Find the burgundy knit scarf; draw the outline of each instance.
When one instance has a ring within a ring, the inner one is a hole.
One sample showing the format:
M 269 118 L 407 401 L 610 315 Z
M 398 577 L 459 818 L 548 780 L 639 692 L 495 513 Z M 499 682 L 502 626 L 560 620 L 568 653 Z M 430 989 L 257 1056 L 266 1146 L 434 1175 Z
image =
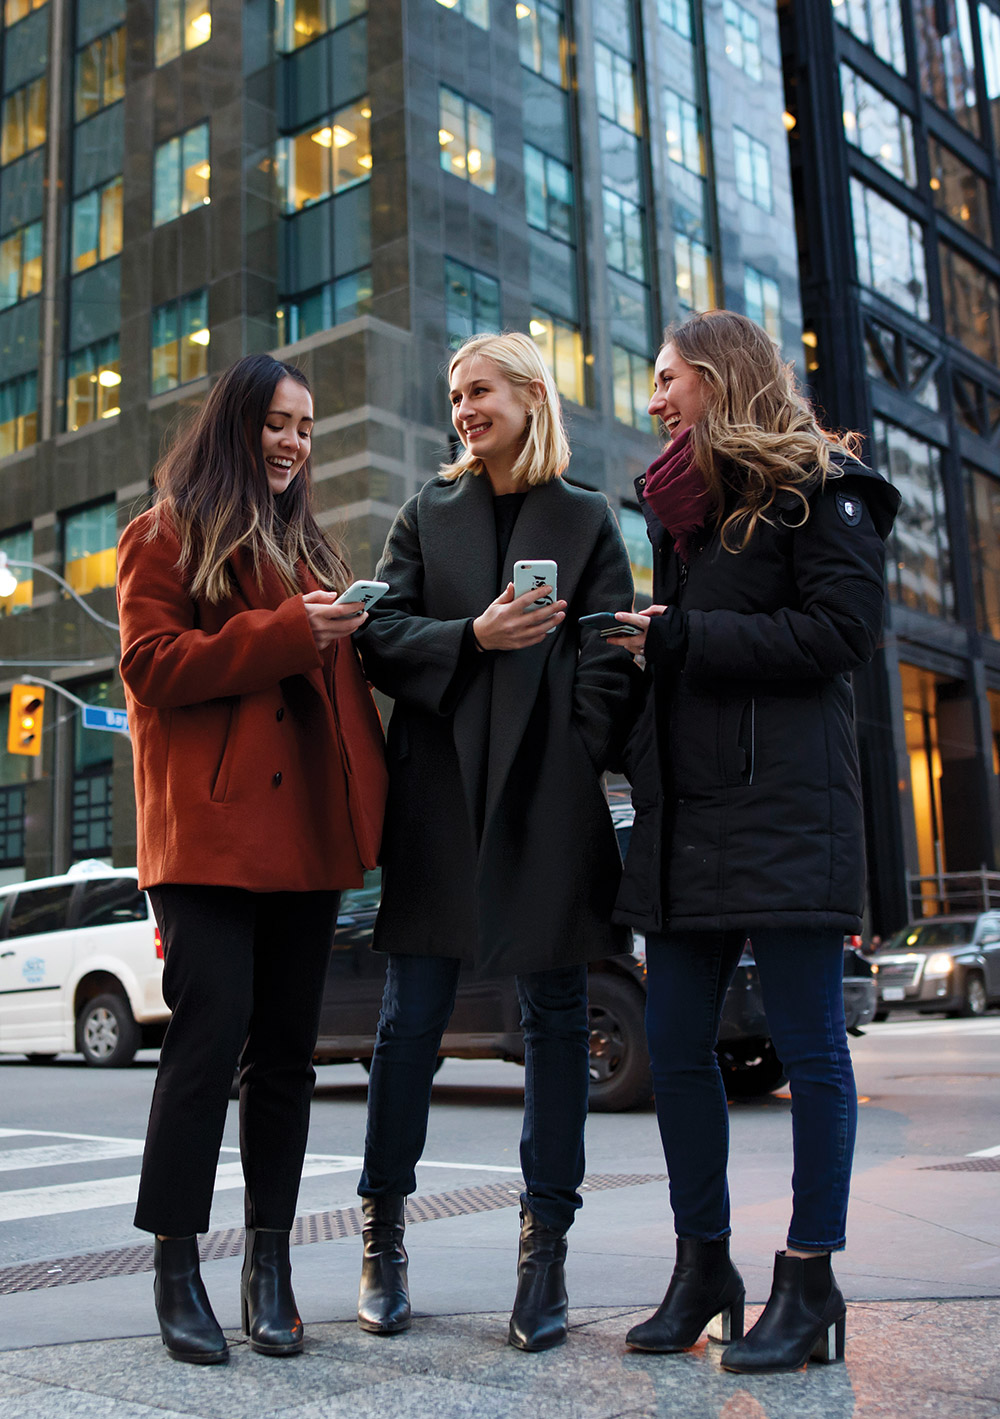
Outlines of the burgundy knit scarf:
M 691 540 L 704 525 L 708 508 L 708 492 L 701 475 L 694 464 L 690 426 L 673 440 L 648 468 L 644 488 L 644 497 L 656 516 L 674 540 L 674 547 L 685 564 L 690 560 Z

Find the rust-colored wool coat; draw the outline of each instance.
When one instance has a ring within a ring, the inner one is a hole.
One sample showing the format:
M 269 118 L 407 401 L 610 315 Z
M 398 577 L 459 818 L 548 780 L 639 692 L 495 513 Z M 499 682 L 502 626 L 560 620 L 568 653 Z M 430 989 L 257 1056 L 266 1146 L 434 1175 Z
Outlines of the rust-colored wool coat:
M 301 595 L 289 596 L 275 573 L 266 573 L 260 588 L 245 557 L 233 558 L 234 594 L 217 605 L 192 599 L 178 566 L 179 540 L 165 517 L 154 540 L 147 541 L 153 513 L 144 513 L 124 530 L 118 548 L 118 599 L 123 653 L 121 663 L 133 749 L 138 822 L 138 871 L 142 888 L 165 883 L 232 886 L 260 892 L 330 890 L 361 885 L 363 869 L 375 866 L 379 849 L 386 782 L 381 726 L 352 642 L 341 640 L 321 656 L 314 643 Z M 299 569 L 303 591 L 318 589 L 309 574 Z

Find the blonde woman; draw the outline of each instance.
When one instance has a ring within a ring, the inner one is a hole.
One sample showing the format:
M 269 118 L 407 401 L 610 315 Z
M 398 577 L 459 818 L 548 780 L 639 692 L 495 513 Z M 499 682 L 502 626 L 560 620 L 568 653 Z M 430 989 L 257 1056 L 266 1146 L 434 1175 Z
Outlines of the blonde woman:
M 609 923 L 621 866 L 601 780 L 634 670 L 628 656 L 576 627 L 580 614 L 630 608 L 633 592 L 628 557 L 607 499 L 564 482 L 569 455 L 555 384 L 534 343 L 522 334 L 474 337 L 456 352 L 448 371 L 452 421 L 463 446 L 462 455 L 405 504 L 390 531 L 378 575 L 391 585 L 358 640 L 368 677 L 396 701 L 388 735 L 390 788 L 383 856 L 383 896 L 375 933 L 375 948 L 389 953 L 386 986 L 370 1078 L 365 1165 L 359 1188 L 366 1217 L 359 1322 L 368 1331 L 387 1334 L 407 1327 L 410 1317 L 403 1232 L 404 1205 L 425 1140 L 432 1079 L 463 963 L 516 978 L 526 1049 L 522 1222 L 517 1293 L 509 1330 L 510 1344 L 534 1351 L 566 1339 L 565 1236 L 579 1205 L 589 1076 L 586 962 L 628 948 L 623 930 Z M 514 595 L 512 568 L 520 558 L 556 561 L 559 600 L 534 610 L 535 591 Z
M 654 600 L 648 614 L 619 616 L 643 633 L 622 646 L 645 653 L 652 683 L 646 713 L 628 747 L 636 817 L 619 902 L 620 918 L 646 930 L 648 985 L 647 1020 L 658 1122 L 667 1163 L 677 1243 L 676 1267 L 660 1309 L 626 1336 L 632 1348 L 663 1353 L 689 1349 L 718 1312 L 728 1323 L 722 1366 L 740 1372 L 795 1369 L 814 1358 L 843 1358 L 845 1306 L 831 1272 L 830 1252 L 843 1247 L 856 1119 L 856 1096 L 842 1008 L 843 935 L 859 931 L 864 889 L 863 825 L 849 673 L 873 656 L 882 620 L 884 547 L 899 501 L 896 491 L 820 428 L 766 332 L 743 316 L 719 309 L 670 330 L 655 365 L 650 414 L 659 418 L 671 442 L 637 485 L 654 550 Z M 776 1253 L 772 1295 L 758 1324 L 743 1338 L 744 1285 L 729 1258 L 728 1123 L 725 1091 L 714 1051 L 723 1002 L 747 936 L 752 943 L 774 1045 L 791 1083 L 794 1157 L 793 1208 L 786 1249 Z

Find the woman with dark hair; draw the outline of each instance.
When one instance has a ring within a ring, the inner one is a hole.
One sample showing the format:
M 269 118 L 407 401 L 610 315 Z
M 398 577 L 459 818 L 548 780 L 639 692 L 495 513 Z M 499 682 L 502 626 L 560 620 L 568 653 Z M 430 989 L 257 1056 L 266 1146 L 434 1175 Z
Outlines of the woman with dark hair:
M 655 364 L 651 412 L 671 441 L 637 486 L 654 550 L 654 604 L 644 615 L 618 614 L 643 634 L 619 643 L 648 661 L 651 693 L 628 750 L 636 815 L 618 907 L 619 918 L 647 932 L 647 1020 L 657 1116 L 667 1164 L 677 1243 L 676 1267 L 664 1300 L 653 1316 L 628 1332 L 627 1343 L 635 1349 L 665 1353 L 691 1348 L 716 1314 L 723 1313 L 724 1368 L 741 1372 L 792 1370 L 808 1360 L 843 1358 L 845 1305 L 831 1273 L 830 1252 L 843 1248 L 857 1106 L 843 1007 L 843 937 L 859 930 L 864 893 L 864 839 L 850 672 L 870 660 L 879 640 L 884 600 L 884 546 L 900 499 L 893 488 L 851 455 L 850 442 L 822 430 L 768 334 L 745 317 L 716 309 L 668 331 Z M 785 1249 L 776 1253 L 772 1294 L 760 1319 L 743 1339 L 744 1285 L 729 1258 L 728 1114 L 715 1048 L 725 994 L 749 936 L 774 1044 L 791 1084 L 794 1162 L 792 1216 Z
M 200 1276 L 196 1233 L 206 1231 L 233 1072 L 240 1064 L 240 1143 L 246 1189 L 247 1247 L 242 1279 L 242 1316 L 252 1349 L 276 1356 L 301 1351 L 304 1336 L 290 1283 L 289 1241 L 306 1142 L 320 1004 L 341 889 L 358 885 L 377 858 L 386 785 L 381 730 L 350 636 L 365 620 L 360 604 L 336 602 L 350 580 L 342 553 L 323 535 L 312 512 L 310 482 L 311 394 L 303 373 L 266 355 L 246 357 L 228 370 L 156 470 L 156 505 L 127 526 L 118 547 L 122 669 L 134 753 L 140 885 L 149 892 L 164 948 L 163 994 L 172 1012 L 160 1056 L 141 1175 L 135 1225 L 156 1235 L 154 1297 L 163 1340 L 172 1358 L 193 1363 L 222 1363 L 229 1353 Z

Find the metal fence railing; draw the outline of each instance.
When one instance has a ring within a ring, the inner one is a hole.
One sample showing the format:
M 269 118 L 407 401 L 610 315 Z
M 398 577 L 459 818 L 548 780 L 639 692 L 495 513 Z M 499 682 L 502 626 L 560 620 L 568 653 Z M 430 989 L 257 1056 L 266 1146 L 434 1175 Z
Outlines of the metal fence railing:
M 944 872 L 925 876 L 909 875 L 908 881 L 911 918 L 983 911 L 995 908 L 1000 909 L 1000 872 L 988 870 L 984 867 L 977 872 Z

